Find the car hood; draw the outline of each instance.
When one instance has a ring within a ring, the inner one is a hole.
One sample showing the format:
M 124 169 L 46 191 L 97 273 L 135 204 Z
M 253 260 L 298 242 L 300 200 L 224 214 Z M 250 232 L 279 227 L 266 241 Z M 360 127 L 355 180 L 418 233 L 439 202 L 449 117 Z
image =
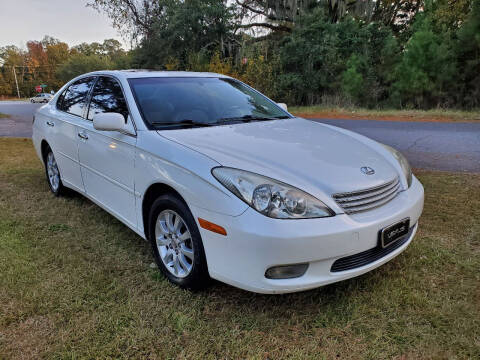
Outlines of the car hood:
M 316 195 L 323 192 L 329 195 L 340 192 L 349 192 L 380 185 L 395 178 L 398 174 L 391 162 L 379 151 L 374 150 L 375 145 L 382 146 L 368 139 L 358 135 L 354 136 L 343 130 L 316 122 L 298 118 L 282 120 L 257 122 L 210 127 L 159 131 L 160 135 L 184 145 L 213 159 L 224 166 L 246 170 L 279 180 Z M 376 172 L 371 175 L 362 174 L 361 167 L 372 167 Z

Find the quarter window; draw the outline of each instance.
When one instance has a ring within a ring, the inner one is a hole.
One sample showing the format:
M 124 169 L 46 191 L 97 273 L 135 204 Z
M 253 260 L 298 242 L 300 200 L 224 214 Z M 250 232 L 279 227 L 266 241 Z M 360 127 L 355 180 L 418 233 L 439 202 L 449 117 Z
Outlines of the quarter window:
M 79 80 L 70 85 L 60 97 L 57 103 L 57 108 L 62 111 L 75 115 L 82 117 L 84 113 L 84 111 L 87 101 L 87 97 L 90 90 L 95 80 L 95 77 L 87 77 Z
M 100 113 L 107 113 L 111 112 L 115 113 L 119 113 L 123 115 L 126 123 L 128 115 L 128 108 L 120 84 L 115 79 L 108 77 L 100 77 L 95 85 L 90 104 L 87 119 L 92 120 L 94 115 Z

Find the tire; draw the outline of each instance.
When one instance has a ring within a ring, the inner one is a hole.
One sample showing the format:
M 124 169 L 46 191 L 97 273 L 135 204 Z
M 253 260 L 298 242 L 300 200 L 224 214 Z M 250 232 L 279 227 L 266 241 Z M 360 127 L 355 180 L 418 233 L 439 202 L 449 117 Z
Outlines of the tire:
M 59 169 L 57 164 L 53 153 L 50 147 L 48 147 L 45 153 L 44 162 L 47 182 L 51 191 L 55 196 L 59 196 L 65 193 L 65 188 L 62 183 Z
M 169 281 L 183 288 L 191 290 L 200 290 L 206 288 L 210 282 L 205 254 L 199 230 L 193 217 L 186 204 L 176 196 L 171 194 L 165 194 L 156 199 L 151 207 L 149 217 L 148 238 L 151 243 L 154 257 L 159 269 Z

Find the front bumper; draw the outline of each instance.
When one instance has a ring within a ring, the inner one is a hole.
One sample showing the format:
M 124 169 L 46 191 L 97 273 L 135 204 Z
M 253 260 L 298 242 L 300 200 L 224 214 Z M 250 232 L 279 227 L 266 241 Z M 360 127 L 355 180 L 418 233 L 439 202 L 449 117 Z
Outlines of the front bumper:
M 398 194 L 396 198 L 379 208 L 353 215 L 340 214 L 329 218 L 294 220 L 271 219 L 262 215 L 250 208 L 241 215 L 236 217 L 219 214 L 195 207 L 191 209 L 196 219 L 200 217 L 216 223 L 224 227 L 227 232 L 227 236 L 216 234 L 199 227 L 201 233 L 207 259 L 210 277 L 243 289 L 260 293 L 285 293 L 306 290 L 361 275 L 387 262 L 402 252 L 410 244 L 417 230 L 417 223 L 423 209 L 424 189 L 415 177 L 410 188 Z M 351 270 L 332 272 L 331 267 L 336 260 L 374 248 L 378 245 L 378 233 L 380 229 L 406 218 L 410 217 L 410 224 L 414 227 L 405 242 L 393 251 L 378 259 L 365 265 Z M 297 263 L 310 263 L 306 272 L 302 277 L 290 279 L 267 279 L 264 272 L 270 267 Z

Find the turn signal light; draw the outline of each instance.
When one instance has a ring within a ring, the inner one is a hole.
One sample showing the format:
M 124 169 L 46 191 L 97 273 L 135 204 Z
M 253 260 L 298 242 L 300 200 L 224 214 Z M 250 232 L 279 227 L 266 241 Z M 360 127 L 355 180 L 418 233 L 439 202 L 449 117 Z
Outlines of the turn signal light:
M 226 236 L 227 234 L 226 230 L 222 227 L 218 225 L 203 219 L 199 218 L 198 219 L 199 223 L 201 227 L 207 230 Z

